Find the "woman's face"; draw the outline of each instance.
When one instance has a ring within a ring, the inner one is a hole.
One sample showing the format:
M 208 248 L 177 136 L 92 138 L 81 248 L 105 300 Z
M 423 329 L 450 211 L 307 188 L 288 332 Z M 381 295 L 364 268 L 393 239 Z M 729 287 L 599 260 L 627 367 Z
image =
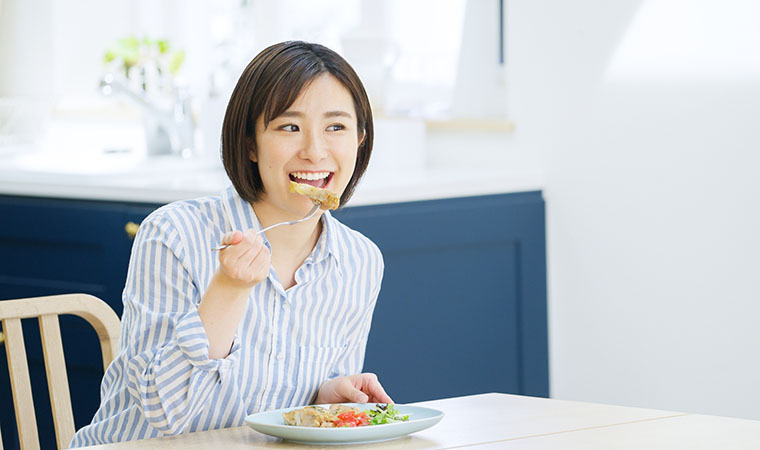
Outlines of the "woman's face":
M 289 191 L 290 181 L 308 184 L 334 192 L 340 196 L 348 185 L 354 170 L 360 138 L 357 128 L 357 118 L 352 95 L 336 78 L 328 74 L 322 74 L 307 85 L 288 109 L 270 122 L 265 129 L 262 116 L 258 118 L 255 127 L 257 152 L 251 151 L 250 157 L 252 161 L 257 162 L 264 189 L 259 201 L 290 215 L 304 215 L 314 204 L 306 197 Z

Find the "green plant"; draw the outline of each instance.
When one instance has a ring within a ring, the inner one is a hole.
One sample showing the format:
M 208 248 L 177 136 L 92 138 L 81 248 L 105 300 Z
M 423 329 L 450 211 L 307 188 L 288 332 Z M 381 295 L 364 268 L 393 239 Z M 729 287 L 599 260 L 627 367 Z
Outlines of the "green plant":
M 154 64 L 159 73 L 168 73 L 176 76 L 184 63 L 185 55 L 184 50 L 173 50 L 167 39 L 151 39 L 147 37 L 140 39 L 133 36 L 128 36 L 118 40 L 105 51 L 103 58 L 104 64 L 122 71 L 128 78 L 130 69 L 137 66 L 149 64 Z

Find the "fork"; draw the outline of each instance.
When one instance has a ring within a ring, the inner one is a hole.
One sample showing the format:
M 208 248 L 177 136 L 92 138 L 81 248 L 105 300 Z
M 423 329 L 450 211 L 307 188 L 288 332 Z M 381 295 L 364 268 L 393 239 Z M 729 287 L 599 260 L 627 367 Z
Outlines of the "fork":
M 256 234 L 260 234 L 273 228 L 283 225 L 291 225 L 299 223 L 307 220 L 311 218 L 320 208 L 320 202 L 314 202 L 314 206 L 305 217 L 297 220 L 277 223 L 267 227 L 257 232 Z M 212 248 L 212 251 L 219 251 L 228 247 L 228 244 L 225 244 Z

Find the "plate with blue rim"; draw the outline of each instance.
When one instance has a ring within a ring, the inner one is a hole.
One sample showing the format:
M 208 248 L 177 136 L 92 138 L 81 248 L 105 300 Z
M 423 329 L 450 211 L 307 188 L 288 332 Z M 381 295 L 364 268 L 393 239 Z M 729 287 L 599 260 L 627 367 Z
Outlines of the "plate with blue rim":
M 355 427 L 323 428 L 286 425 L 283 418 L 283 413 L 304 407 L 295 407 L 266 411 L 250 415 L 245 418 L 246 425 L 261 433 L 298 443 L 326 445 L 333 444 L 358 444 L 384 441 L 399 438 L 431 427 L 439 422 L 443 417 L 445 413 L 435 409 L 411 405 L 395 404 L 400 415 L 409 415 L 408 421 L 384 424 Z M 375 409 L 376 403 L 341 403 L 345 405 L 365 410 Z M 327 408 L 331 405 L 317 405 Z

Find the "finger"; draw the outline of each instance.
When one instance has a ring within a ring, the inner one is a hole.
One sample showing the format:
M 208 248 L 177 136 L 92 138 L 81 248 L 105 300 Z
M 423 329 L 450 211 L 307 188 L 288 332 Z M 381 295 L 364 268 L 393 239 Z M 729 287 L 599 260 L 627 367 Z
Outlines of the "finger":
M 248 230 L 244 232 L 237 230 L 239 231 L 235 231 L 233 236 L 230 240 L 231 243 L 228 245 L 233 245 L 238 247 L 247 249 L 248 247 L 256 245 L 257 237 L 252 231 L 253 230 Z M 241 255 L 245 252 L 241 251 L 239 255 Z
M 250 261 L 249 266 L 250 270 L 260 270 L 266 268 L 268 269 L 271 263 L 270 252 L 268 247 L 262 243 L 258 248 L 257 252 Z
M 252 278 L 252 280 L 261 281 L 269 275 L 271 268 L 271 260 L 269 250 L 265 245 L 262 245 L 257 253 L 250 262 L 247 268 L 248 272 Z
M 372 398 L 372 402 L 387 403 L 394 403 L 392 399 L 387 394 L 375 375 L 370 373 L 362 374 L 364 383 L 362 390 Z
M 252 230 L 249 230 L 244 233 L 244 239 L 250 248 L 251 252 L 249 252 L 248 256 L 252 260 L 247 262 L 250 263 L 254 259 L 255 259 L 265 245 L 264 244 L 263 238 Z
M 244 239 L 235 247 L 239 247 L 239 253 L 234 255 L 236 259 L 233 260 L 234 264 L 240 265 L 246 268 L 250 266 L 263 247 L 263 242 L 259 242 L 255 239 L 250 239 L 246 232 Z
M 225 233 L 222 238 L 222 245 L 233 245 L 239 243 L 243 238 L 243 233 L 238 230 Z
M 372 399 L 371 402 L 374 403 L 386 403 L 393 404 L 395 403 L 391 397 L 386 393 L 382 387 L 378 384 L 379 389 L 373 389 L 369 392 Z
M 362 403 L 367 403 L 369 400 L 369 396 L 356 387 L 346 378 L 345 381 L 340 383 L 336 388 L 336 394 L 340 397 L 349 402 Z
M 240 233 L 242 237 L 238 243 L 226 248 L 224 252 L 220 252 L 220 260 L 225 267 L 234 270 L 235 267 L 240 266 L 241 269 L 245 269 L 249 267 L 251 261 L 255 256 L 259 249 L 254 242 L 249 242 L 244 233 Z

